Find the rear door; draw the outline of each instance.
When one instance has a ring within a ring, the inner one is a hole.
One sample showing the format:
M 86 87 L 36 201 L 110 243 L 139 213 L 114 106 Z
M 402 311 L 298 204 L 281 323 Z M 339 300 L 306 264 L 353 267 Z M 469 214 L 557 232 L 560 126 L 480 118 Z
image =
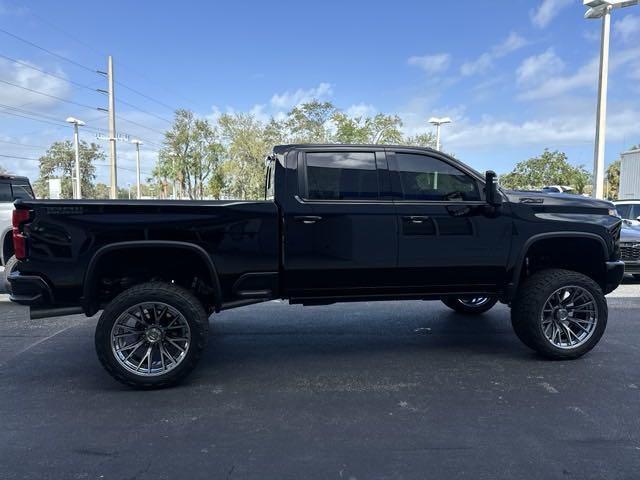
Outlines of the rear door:
M 494 285 L 504 282 L 511 241 L 511 218 L 504 211 L 496 213 L 489 210 L 484 200 L 483 183 L 469 171 L 465 171 L 458 165 L 443 156 L 412 151 L 398 151 L 388 152 L 392 186 L 396 200 L 399 229 L 399 247 L 398 256 L 399 276 L 407 289 L 432 293 L 474 290 L 492 289 Z
M 294 201 L 289 202 L 285 210 L 285 239 L 283 259 L 288 294 L 293 297 L 300 296 L 327 297 L 375 294 L 385 289 L 396 266 L 397 242 L 397 221 L 392 200 L 389 196 L 389 181 L 384 149 L 346 148 L 336 150 L 320 149 L 299 151 L 297 158 L 297 190 Z

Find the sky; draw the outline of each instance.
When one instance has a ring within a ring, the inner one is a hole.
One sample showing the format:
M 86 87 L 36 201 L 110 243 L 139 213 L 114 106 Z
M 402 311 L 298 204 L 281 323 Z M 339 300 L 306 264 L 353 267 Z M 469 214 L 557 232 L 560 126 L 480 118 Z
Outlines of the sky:
M 422 0 L 386 2 L 370 0 L 308 2 L 220 1 L 30 1 L 0 0 L 0 164 L 12 173 L 38 178 L 37 159 L 53 141 L 72 139 L 72 128 L 63 122 L 70 115 L 87 122 L 80 138 L 102 144 L 108 153 L 108 142 L 96 138 L 96 133 L 107 128 L 106 114 L 95 109 L 107 106 L 107 97 L 93 89 L 106 87 L 106 79 L 94 70 L 106 70 L 106 55 L 113 55 L 116 86 L 118 133 L 140 138 L 143 176 L 151 172 L 174 108 L 189 108 L 201 116 L 214 119 L 223 112 L 250 112 L 262 119 L 283 114 L 297 104 L 315 98 L 329 101 L 351 114 L 398 113 L 408 135 L 432 131 L 430 116 L 451 116 L 453 123 L 442 128 L 442 148 L 478 170 L 510 171 L 516 163 L 540 154 L 545 148 L 566 152 L 571 163 L 592 169 L 601 21 L 585 19 L 581 0 L 495 0 L 487 2 Z M 640 6 L 613 11 L 606 154 L 607 163 L 617 159 L 620 153 L 640 141 Z M 118 142 L 119 186 L 135 182 L 135 151 L 132 144 Z M 97 180 L 108 183 L 107 161 L 97 167 Z

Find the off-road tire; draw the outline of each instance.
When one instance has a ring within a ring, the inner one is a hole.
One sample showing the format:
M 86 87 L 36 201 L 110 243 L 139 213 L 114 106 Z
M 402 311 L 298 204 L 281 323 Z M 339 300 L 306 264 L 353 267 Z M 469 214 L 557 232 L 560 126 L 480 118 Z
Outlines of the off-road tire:
M 587 276 L 577 272 L 559 269 L 548 269 L 537 272 L 523 281 L 513 302 L 511 313 L 512 326 L 516 334 L 524 344 L 546 358 L 558 360 L 566 360 L 579 358 L 594 348 L 601 338 L 606 328 L 608 313 L 607 303 L 600 286 Z M 588 291 L 594 298 L 598 316 L 597 323 L 593 332 L 586 342 L 573 348 L 560 348 L 552 344 L 544 334 L 542 324 L 542 311 L 545 304 L 554 291 L 566 286 L 578 286 Z
M 446 297 L 441 300 L 446 306 L 459 313 L 467 315 L 476 315 L 484 313 L 491 309 L 498 301 L 497 297 L 485 297 L 489 299 L 486 303 L 475 306 L 470 305 L 461 301 L 462 297 Z
M 129 386 L 142 389 L 156 389 L 172 386 L 185 379 L 198 363 L 206 346 L 208 338 L 208 317 L 199 299 L 189 291 L 177 285 L 161 282 L 149 282 L 132 287 L 115 297 L 105 308 L 98 322 L 95 332 L 95 347 L 100 362 L 110 375 L 120 382 Z M 191 339 L 186 356 L 175 368 L 163 374 L 152 377 L 147 377 L 133 373 L 124 368 L 116 358 L 111 346 L 111 332 L 114 324 L 120 315 L 128 309 L 140 303 L 153 301 L 162 302 L 171 306 L 180 312 L 188 323 L 191 334 Z

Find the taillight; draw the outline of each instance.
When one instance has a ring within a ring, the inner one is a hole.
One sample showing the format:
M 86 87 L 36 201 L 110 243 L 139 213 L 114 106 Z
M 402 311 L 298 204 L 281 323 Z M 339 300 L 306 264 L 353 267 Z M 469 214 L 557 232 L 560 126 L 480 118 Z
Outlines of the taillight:
M 24 235 L 20 230 L 22 225 L 30 220 L 30 211 L 22 209 L 14 209 L 12 217 L 12 226 L 14 253 L 17 259 L 22 260 L 26 259 L 27 255 L 26 237 Z

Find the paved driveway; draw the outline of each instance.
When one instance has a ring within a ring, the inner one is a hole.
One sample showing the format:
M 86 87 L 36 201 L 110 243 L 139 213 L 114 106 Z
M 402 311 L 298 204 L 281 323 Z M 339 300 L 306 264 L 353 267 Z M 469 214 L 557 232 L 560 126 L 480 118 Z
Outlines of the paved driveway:
M 77 316 L 35 321 L 25 320 L 25 312 L 0 301 L 0 440 L 0 478 L 211 479 L 223 478 L 280 479 L 423 479 L 427 478 L 510 479 L 637 479 L 640 466 L 640 303 L 636 284 L 610 299 L 610 324 L 603 340 L 591 354 L 575 362 L 545 362 L 521 345 L 510 329 L 508 308 L 500 306 L 478 319 L 456 315 L 437 302 L 364 303 L 304 308 L 275 302 L 224 312 L 213 320 L 209 348 L 201 364 L 187 382 L 177 388 L 149 392 L 133 391 L 116 383 L 101 368 L 93 351 L 93 330 L 96 320 Z

